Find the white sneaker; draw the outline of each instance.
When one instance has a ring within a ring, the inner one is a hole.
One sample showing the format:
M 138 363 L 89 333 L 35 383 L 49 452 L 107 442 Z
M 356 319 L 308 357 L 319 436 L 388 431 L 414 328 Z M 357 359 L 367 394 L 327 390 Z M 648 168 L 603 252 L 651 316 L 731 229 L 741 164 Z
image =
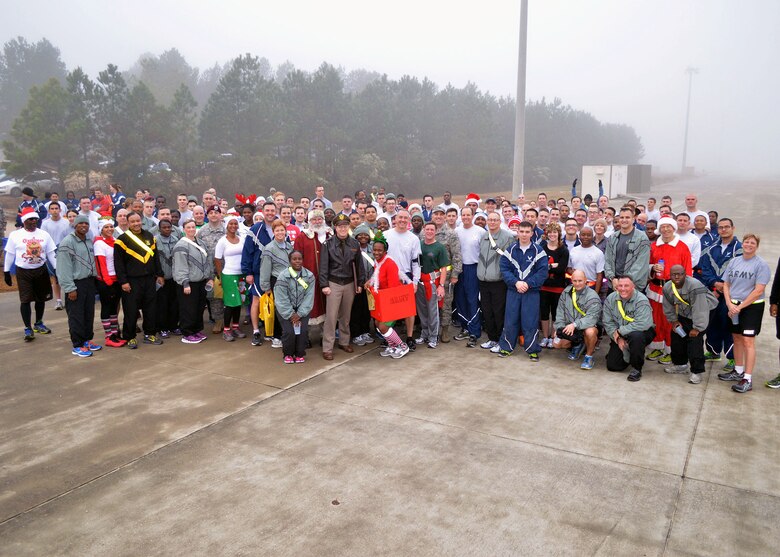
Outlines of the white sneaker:
M 397 347 L 391 356 L 392 358 L 397 359 L 402 357 L 409 353 L 410 350 L 408 346 L 404 343 Z
M 495 345 L 494 346 L 490 348 L 490 352 L 493 353 L 499 353 L 500 351 L 500 347 L 499 343 L 495 343 Z
M 427 344 L 428 348 L 435 349 L 438 345 L 438 341 L 436 337 L 431 337 L 433 338 L 430 338 Z
M 499 343 L 489 340 L 479 345 L 483 349 L 491 349 Z
M 390 357 L 394 354 L 395 350 L 395 348 L 387 346 L 381 353 L 380 351 L 380 356 L 385 357 Z
M 359 336 L 353 338 L 351 343 L 357 346 L 363 346 L 367 343 L 363 340 L 363 335 L 359 335 Z
M 700 384 L 702 380 L 702 375 L 704 374 L 696 373 L 692 373 L 692 371 L 689 375 L 689 381 L 687 381 L 691 384 Z
M 272 348 L 282 348 L 283 345 L 281 339 L 272 338 L 271 344 Z
M 362 335 L 364 343 L 367 344 L 371 344 L 375 342 L 375 341 L 374 337 L 369 333 L 365 333 L 367 334 Z
M 672 365 L 664 368 L 664 372 L 671 374 L 680 374 L 688 372 L 688 364 L 676 365 Z
M 414 341 L 416 345 L 420 345 L 424 344 L 428 342 L 428 340 L 426 337 L 422 336 L 421 336 L 414 340 Z

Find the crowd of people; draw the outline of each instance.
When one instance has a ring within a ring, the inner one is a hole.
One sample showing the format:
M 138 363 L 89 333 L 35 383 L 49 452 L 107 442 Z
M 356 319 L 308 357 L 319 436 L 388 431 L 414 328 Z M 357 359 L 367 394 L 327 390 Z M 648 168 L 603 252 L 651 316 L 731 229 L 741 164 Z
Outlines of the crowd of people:
M 166 198 L 141 189 L 129 199 L 115 183 L 106 194 L 98 188 L 78 199 L 70 191 L 62 201 L 55 193 L 44 203 L 27 187 L 5 250 L 5 282 L 10 285 L 15 267 L 25 342 L 52 331 L 43 322 L 46 301 L 55 299 L 55 310 L 66 309 L 74 355 L 87 358 L 103 346 L 94 341 L 93 327 L 96 299 L 100 304 L 100 320 L 108 347 L 137 349 L 139 332 L 142 344 L 158 345 L 175 336 L 188 345 L 206 341 L 206 315 L 226 343 L 245 339 L 256 347 L 268 342 L 280 350 L 285 364 L 303 363 L 313 340 L 321 342 L 323 359 L 334 360 L 334 347 L 347 352 L 379 340 L 385 347 L 379 355 L 399 359 L 421 347 L 434 349 L 452 340 L 505 357 L 519 351 L 537 363 L 545 350 L 561 349 L 584 370 L 594 369 L 596 352 L 604 344 L 606 370 L 627 372 L 628 381 L 640 381 L 647 361 L 658 362 L 667 374 L 687 374 L 689 384 L 700 384 L 706 361 L 726 360 L 719 377 L 740 394 L 751 390 L 756 358 L 755 338 L 760 331 L 771 270 L 758 253 L 761 238 L 749 232 L 738 239 L 733 219 L 699 209 L 696 194 L 685 195 L 684 209 L 674 213 L 671 196 L 615 204 L 605 195 L 550 199 L 542 192 L 534 199 L 481 198 L 472 192 L 461 208 L 447 191 L 438 205 L 430 194 L 418 204 L 379 188 L 342 196 L 338 212 L 321 187 L 299 200 L 273 189 L 269 197 L 237 195 L 231 203 L 209 188 L 199 198 L 181 193 L 170 206 Z M 412 285 L 415 311 L 395 321 L 381 321 L 374 308 L 382 290 Z M 780 285 L 776 274 L 769 297 L 771 316 L 778 317 Z M 780 389 L 780 374 L 765 385 Z

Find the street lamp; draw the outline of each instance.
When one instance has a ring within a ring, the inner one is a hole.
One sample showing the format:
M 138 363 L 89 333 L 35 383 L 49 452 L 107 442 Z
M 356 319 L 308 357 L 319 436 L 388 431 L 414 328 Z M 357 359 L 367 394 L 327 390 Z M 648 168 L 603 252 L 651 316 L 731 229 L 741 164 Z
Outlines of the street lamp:
M 691 99 L 692 79 L 693 75 L 699 73 L 698 68 L 691 67 L 689 66 L 685 71 L 689 78 L 689 83 L 686 114 L 685 129 L 682 162 L 682 168 L 681 170 L 682 174 L 686 174 L 687 160 L 687 149 L 688 139 L 689 123 Z

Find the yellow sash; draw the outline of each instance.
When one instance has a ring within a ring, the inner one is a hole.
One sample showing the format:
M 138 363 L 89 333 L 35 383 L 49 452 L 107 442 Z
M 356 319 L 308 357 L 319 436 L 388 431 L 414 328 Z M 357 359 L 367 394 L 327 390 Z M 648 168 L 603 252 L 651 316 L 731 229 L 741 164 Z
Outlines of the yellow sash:
M 626 315 L 623 305 L 622 300 L 618 299 L 617 304 L 618 308 L 621 315 L 625 321 L 630 323 L 634 321 L 634 319 L 633 318 Z
M 583 316 L 587 315 L 586 314 L 578 305 L 576 299 L 576 291 L 573 287 L 572 290 L 572 299 L 573 305 L 577 312 L 578 312 Z M 620 305 L 621 309 L 621 314 L 622 312 L 622 304 Z
M 146 263 L 154 254 L 153 249 L 145 244 L 144 242 L 129 230 L 124 233 L 133 241 L 136 246 L 142 250 L 145 255 L 142 255 L 131 249 L 118 239 L 114 241 L 125 249 L 126 253 L 143 263 Z
M 296 276 L 296 274 L 295 270 L 291 267 L 288 268 L 291 277 L 295 279 L 296 279 L 297 283 L 305 290 L 309 287 L 309 284 L 299 275 Z
M 687 306 L 691 305 L 683 299 L 679 293 L 677 288 L 675 284 L 672 282 L 672 290 L 675 297 L 686 306 Z

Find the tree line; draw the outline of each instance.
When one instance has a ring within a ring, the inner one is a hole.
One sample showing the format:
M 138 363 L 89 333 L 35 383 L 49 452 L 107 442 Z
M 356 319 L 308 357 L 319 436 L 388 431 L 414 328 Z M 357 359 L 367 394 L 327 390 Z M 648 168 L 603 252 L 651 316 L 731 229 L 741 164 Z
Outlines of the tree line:
M 111 63 L 93 79 L 79 67 L 67 71 L 56 48 L 44 39 L 32 45 L 20 37 L 5 44 L 0 59 L 0 134 L 5 133 L 3 167 L 15 177 L 43 167 L 58 170 L 60 177 L 102 169 L 128 188 L 144 184 L 166 189 L 175 175 L 179 188 L 207 182 L 225 193 L 266 191 L 270 186 L 299 195 L 320 182 L 339 192 L 380 185 L 415 196 L 427 191 L 505 190 L 511 187 L 515 107 L 514 98 L 492 96 L 470 83 L 463 87 L 440 87 L 429 80 L 408 76 L 397 79 L 364 70 L 345 71 L 325 62 L 313 72 L 300 71 L 287 61 L 274 70 L 266 58 L 246 54 L 202 72 L 190 66 L 175 48 L 159 56 L 145 55 L 126 73 Z M 634 164 L 644 156 L 641 140 L 629 125 L 602 123 L 588 113 L 564 104 L 560 99 L 541 99 L 527 104 L 525 185 L 530 187 L 566 183 L 579 174 L 581 164 L 608 163 Z M 151 164 L 166 161 L 175 172 L 156 172 Z

